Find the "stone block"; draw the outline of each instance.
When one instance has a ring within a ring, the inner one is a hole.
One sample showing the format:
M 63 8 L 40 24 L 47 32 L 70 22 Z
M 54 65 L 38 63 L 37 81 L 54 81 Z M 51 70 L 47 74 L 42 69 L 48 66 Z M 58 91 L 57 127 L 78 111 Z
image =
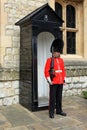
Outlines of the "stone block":
M 6 89 L 5 88 L 1 88 L 0 91 L 0 98 L 2 98 L 6 97 Z
M 0 99 L 0 106 L 4 105 L 3 104 L 2 99 Z
M 20 48 L 13 48 L 12 52 L 14 56 L 15 55 L 18 55 L 20 50 L 18 49 Z
M 72 77 L 72 79 L 71 79 L 73 83 L 78 83 L 79 81 L 79 77 Z
M 69 85 L 67 84 L 63 86 L 64 91 L 65 90 L 68 90 L 69 89 Z
M 71 83 L 71 79 L 73 79 L 71 77 L 67 77 L 65 80 L 66 83 Z
M 11 88 L 11 81 L 6 81 L 8 82 L 4 82 L 4 87 L 7 88 Z
M 72 90 L 67 90 L 67 93 L 66 91 L 65 96 L 71 96 L 72 94 Z
M 86 82 L 82 84 L 82 88 L 87 88 L 87 82 Z
M 19 89 L 15 89 L 15 95 L 18 95 L 19 93 Z
M 77 89 L 73 89 L 72 91 L 72 95 L 74 95 L 74 96 L 78 94 L 78 93 Z
M 12 97 L 7 97 L 3 99 L 3 105 L 9 106 L 7 105 L 12 105 Z
M 82 90 L 80 89 L 78 89 L 77 92 L 78 95 L 81 95 L 82 94 Z
M 19 103 L 19 95 L 16 95 L 12 97 L 12 104 L 15 104 Z
M 8 61 L 12 61 L 13 57 L 12 55 L 6 55 L 4 58 L 5 62 Z
M 6 97 L 10 97 L 14 95 L 15 95 L 15 90 L 12 88 L 8 89 L 6 89 Z
M 7 47 L 6 50 L 6 55 L 12 55 L 12 48 L 11 47 Z
M 16 89 L 19 89 L 19 81 L 12 81 L 12 87 Z
M 69 89 L 73 89 L 74 88 L 74 84 L 72 83 L 70 84 L 69 85 Z
M 74 84 L 73 88 L 77 89 L 81 89 L 82 88 L 82 84 L 78 83 Z
M 87 81 L 85 77 L 86 76 L 80 76 L 80 77 L 79 81 L 82 82 L 86 82 Z
M 0 82 L 0 89 L 3 88 L 4 88 L 4 86 L 3 82 Z

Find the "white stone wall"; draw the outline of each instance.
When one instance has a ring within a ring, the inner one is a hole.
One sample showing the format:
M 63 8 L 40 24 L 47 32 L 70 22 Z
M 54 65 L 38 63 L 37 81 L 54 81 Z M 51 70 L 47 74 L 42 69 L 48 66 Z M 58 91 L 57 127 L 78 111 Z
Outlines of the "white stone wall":
M 63 94 L 64 96 L 77 95 L 81 95 L 82 93 L 82 91 L 87 91 L 87 76 L 79 76 L 81 77 L 77 76 L 79 77 L 67 77 L 66 80 L 66 85 L 64 85 L 64 89 Z
M 0 82 L 0 105 L 10 105 L 14 104 L 19 103 L 19 81 L 7 81 L 5 82 Z

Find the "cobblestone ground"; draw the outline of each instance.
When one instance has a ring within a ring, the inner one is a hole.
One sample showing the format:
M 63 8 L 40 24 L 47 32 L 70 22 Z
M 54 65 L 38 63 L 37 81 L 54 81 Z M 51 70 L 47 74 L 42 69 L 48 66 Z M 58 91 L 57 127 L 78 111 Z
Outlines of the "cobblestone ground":
M 82 97 L 73 96 L 69 97 L 71 96 L 67 97 L 63 97 L 63 109 L 67 114 L 66 118 L 55 114 L 55 118 L 54 119 L 50 119 L 48 116 L 48 110 L 44 110 L 35 112 L 31 112 L 25 108 L 18 104 L 17 105 L 7 106 L 1 106 L 0 109 L 0 130 L 87 130 L 87 99 L 82 98 Z

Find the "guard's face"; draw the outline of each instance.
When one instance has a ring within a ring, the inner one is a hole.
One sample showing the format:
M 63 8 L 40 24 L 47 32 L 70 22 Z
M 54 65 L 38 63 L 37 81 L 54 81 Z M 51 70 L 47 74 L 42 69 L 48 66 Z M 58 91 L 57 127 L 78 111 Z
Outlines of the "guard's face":
M 55 52 L 54 51 L 53 56 L 56 58 L 60 57 L 60 52 Z

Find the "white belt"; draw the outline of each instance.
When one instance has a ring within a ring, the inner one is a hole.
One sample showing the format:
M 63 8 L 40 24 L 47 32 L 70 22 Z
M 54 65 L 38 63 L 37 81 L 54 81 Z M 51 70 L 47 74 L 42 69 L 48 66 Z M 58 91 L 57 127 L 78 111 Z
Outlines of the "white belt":
M 63 71 L 61 70 L 55 70 L 56 73 L 61 73 Z

